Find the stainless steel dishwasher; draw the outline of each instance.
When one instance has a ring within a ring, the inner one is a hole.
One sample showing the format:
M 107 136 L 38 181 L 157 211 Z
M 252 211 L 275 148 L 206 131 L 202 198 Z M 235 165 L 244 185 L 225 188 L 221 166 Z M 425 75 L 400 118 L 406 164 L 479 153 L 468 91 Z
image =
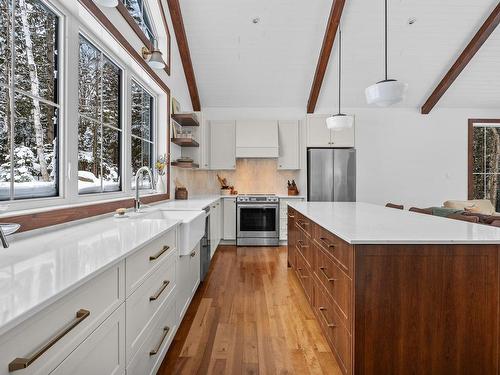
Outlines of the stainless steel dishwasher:
M 211 250 L 210 237 L 210 206 L 208 206 L 203 209 L 206 213 L 205 230 L 205 236 L 201 239 L 200 248 L 200 281 L 203 282 L 208 271 L 210 264 L 211 258 L 210 254 Z

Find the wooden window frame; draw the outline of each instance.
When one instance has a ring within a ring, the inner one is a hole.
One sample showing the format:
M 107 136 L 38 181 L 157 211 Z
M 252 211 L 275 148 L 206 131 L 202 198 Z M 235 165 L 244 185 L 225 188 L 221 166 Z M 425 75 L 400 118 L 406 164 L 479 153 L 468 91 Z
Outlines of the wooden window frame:
M 469 119 L 468 122 L 468 200 L 474 199 L 473 194 L 473 134 L 474 124 L 483 124 L 496 123 L 496 124 L 500 123 L 500 119 Z
M 110 213 L 119 208 L 130 208 L 134 206 L 134 199 L 130 197 L 121 199 L 77 205 L 69 207 L 45 209 L 38 209 L 34 212 L 28 213 L 19 212 L 8 216 L 2 217 L 3 222 L 17 223 L 21 225 L 19 232 L 23 232 L 66 223 L 105 214 Z M 169 137 L 170 131 L 171 99 L 170 89 L 166 84 L 148 64 L 144 61 L 140 55 L 127 40 L 123 35 L 111 22 L 106 16 L 95 4 L 92 0 L 78 0 L 101 24 L 118 42 L 124 49 L 145 71 L 158 85 L 165 93 L 167 97 L 167 107 L 166 132 L 167 136 L 166 145 L 166 151 L 168 158 L 170 155 L 170 141 Z M 167 179 L 166 194 L 154 194 L 140 197 L 143 203 L 153 203 L 163 201 L 170 199 L 170 183 Z M 166 176 L 170 176 L 170 164 L 168 163 L 166 169 Z M 156 126 L 160 126 L 161 122 L 159 120 Z
M 122 0 L 119 0 L 116 8 L 123 17 L 127 23 L 132 29 L 145 46 L 150 50 L 152 50 L 153 46 L 151 42 L 132 16 L 126 7 Z M 164 71 L 170 76 L 171 68 L 171 37 L 166 18 L 163 5 L 161 0 L 158 0 L 158 4 L 160 8 L 164 27 L 166 32 L 167 38 L 167 57 L 165 60 L 166 67 L 165 65 Z

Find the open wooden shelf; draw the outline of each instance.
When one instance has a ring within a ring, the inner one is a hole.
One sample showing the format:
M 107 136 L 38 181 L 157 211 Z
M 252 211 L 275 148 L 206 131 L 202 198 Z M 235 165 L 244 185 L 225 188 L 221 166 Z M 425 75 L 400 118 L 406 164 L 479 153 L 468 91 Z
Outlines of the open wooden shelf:
M 181 114 L 174 114 L 171 116 L 173 120 L 177 123 L 182 126 L 200 126 L 197 117 L 194 113 L 183 113 Z
M 199 147 L 199 143 L 194 140 L 195 139 L 189 138 L 171 138 L 172 143 L 176 144 L 183 147 Z
M 182 168 L 193 169 L 199 168 L 199 164 L 198 164 L 191 162 L 181 162 L 173 161 L 175 162 L 171 162 L 171 166 Z

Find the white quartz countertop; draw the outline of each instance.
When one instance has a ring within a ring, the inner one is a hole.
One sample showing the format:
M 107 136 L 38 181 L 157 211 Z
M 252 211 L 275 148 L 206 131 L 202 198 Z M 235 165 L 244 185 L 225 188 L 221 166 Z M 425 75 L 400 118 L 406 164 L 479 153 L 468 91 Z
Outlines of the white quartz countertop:
M 289 205 L 308 218 L 350 244 L 492 244 L 500 244 L 500 228 L 492 227 L 486 225 L 476 224 L 439 217 L 384 207 L 372 204 L 357 202 L 352 203 L 336 202 L 289 202 Z
M 164 210 L 174 210 L 197 211 L 201 211 L 206 207 L 214 203 L 222 197 L 219 196 L 202 196 L 198 197 L 189 198 L 186 200 L 173 200 L 153 206 L 160 208 Z
M 19 239 L 12 239 L 9 249 L 0 248 L 0 335 L 7 331 L 58 299 L 69 293 L 88 280 L 119 262 L 131 253 L 157 238 L 165 232 L 178 225 L 179 220 L 136 218 L 116 218 L 110 216 L 90 221 Z

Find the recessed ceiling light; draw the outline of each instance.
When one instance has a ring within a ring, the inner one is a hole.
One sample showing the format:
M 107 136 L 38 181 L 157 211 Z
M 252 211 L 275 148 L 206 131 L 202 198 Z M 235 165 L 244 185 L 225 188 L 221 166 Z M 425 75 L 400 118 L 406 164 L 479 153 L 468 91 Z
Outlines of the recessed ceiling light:
M 260 18 L 258 17 L 256 17 L 252 19 L 252 23 L 255 24 L 261 23 L 260 22 Z

